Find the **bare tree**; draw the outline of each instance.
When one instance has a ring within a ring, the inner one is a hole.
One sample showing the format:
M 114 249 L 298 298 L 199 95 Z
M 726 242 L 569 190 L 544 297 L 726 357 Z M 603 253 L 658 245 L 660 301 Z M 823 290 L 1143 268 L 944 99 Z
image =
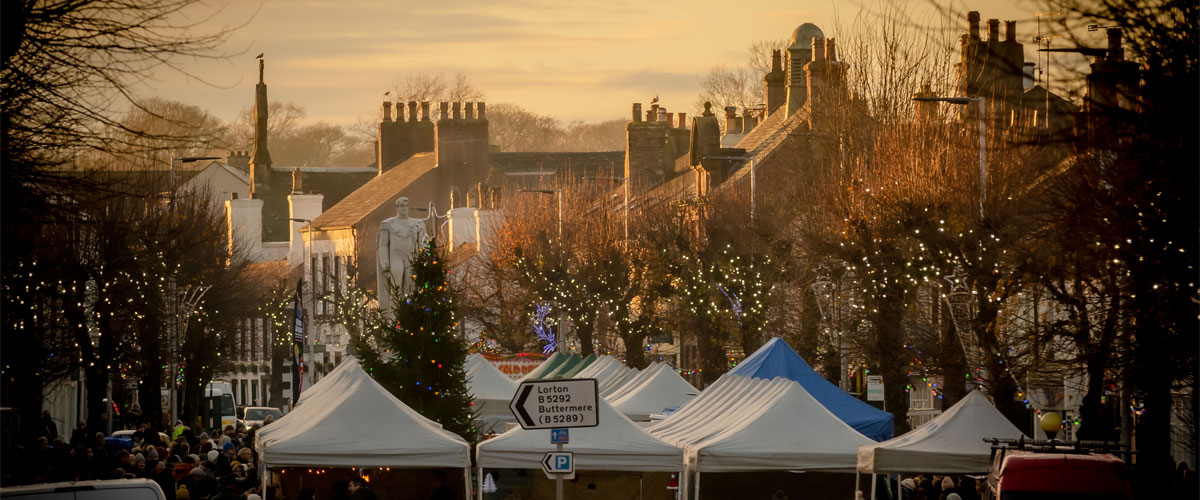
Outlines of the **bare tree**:
M 420 72 L 398 77 L 392 86 L 391 93 L 400 101 L 435 102 L 443 101 L 454 102 L 480 101 L 484 99 L 484 93 L 470 84 L 468 77 L 463 72 L 450 76 L 443 73 Z

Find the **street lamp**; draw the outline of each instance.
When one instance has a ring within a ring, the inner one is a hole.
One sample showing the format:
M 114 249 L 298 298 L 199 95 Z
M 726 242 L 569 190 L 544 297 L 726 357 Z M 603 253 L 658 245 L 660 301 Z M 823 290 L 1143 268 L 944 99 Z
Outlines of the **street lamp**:
M 966 105 L 975 102 L 979 103 L 979 182 L 980 204 L 980 218 L 983 219 L 985 215 L 985 211 L 984 207 L 986 194 L 986 116 L 985 99 L 982 97 L 913 97 L 912 100 L 923 102 L 944 102 L 959 105 Z
M 531 193 L 554 194 L 557 199 L 557 222 L 558 238 L 561 245 L 562 239 L 562 212 L 563 208 L 562 201 L 562 189 L 523 189 L 519 192 L 527 193 Z
M 845 337 L 841 327 L 841 278 L 833 279 L 822 277 L 815 282 L 812 286 L 821 315 L 825 320 L 826 326 L 832 338 L 835 334 L 839 353 L 839 387 L 845 391 L 850 387 L 847 375 L 847 369 Z
M 309 262 L 310 251 L 309 246 L 313 229 L 311 225 L 312 220 L 303 218 L 276 218 L 276 220 L 285 220 L 297 223 L 308 224 L 309 228 L 305 235 L 302 255 L 301 272 L 301 280 L 310 273 L 304 271 Z M 309 324 L 308 320 L 309 314 L 315 314 L 315 302 L 316 298 L 315 287 L 315 279 L 310 279 L 309 293 L 311 298 L 310 303 L 310 308 L 305 308 L 303 321 L 305 325 Z M 306 325 L 305 332 L 309 331 Z M 293 387 L 296 387 L 295 382 L 293 382 Z M 299 300 L 303 300 L 302 296 Z
M 971 324 L 976 314 L 974 295 L 966 284 L 965 278 L 956 273 L 944 278 L 949 282 L 950 292 L 944 296 L 956 331 L 968 365 L 970 371 L 980 370 L 982 376 L 983 362 L 981 349 Z
M 186 328 L 187 319 L 184 313 L 190 314 L 209 287 L 205 286 L 197 288 L 198 292 L 193 291 L 191 295 L 181 300 L 177 291 L 176 273 L 172 273 L 168 280 L 167 287 L 172 310 L 173 324 L 171 328 L 169 345 L 171 350 L 169 393 L 169 410 L 173 419 L 179 420 L 177 410 L 178 397 L 175 380 L 178 368 L 178 356 L 179 330 L 181 324 Z M 175 210 L 174 200 L 177 187 L 176 164 L 177 160 L 180 164 L 208 160 L 217 160 L 221 157 L 209 156 L 177 157 L 171 156 L 169 170 L 169 190 L 167 194 L 169 215 L 173 221 Z M 185 288 L 182 295 L 186 295 L 190 292 Z

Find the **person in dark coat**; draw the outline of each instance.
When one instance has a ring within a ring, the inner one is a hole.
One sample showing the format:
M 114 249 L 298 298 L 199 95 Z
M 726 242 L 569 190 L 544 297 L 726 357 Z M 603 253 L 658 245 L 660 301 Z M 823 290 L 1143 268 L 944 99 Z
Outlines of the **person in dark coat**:
M 377 497 L 373 490 L 370 489 L 368 484 L 362 477 L 350 479 L 348 490 L 350 493 L 350 500 L 377 500 Z
M 79 421 L 76 427 L 71 434 L 69 444 L 72 449 L 76 449 L 80 447 L 87 446 L 88 442 L 88 437 L 85 422 Z

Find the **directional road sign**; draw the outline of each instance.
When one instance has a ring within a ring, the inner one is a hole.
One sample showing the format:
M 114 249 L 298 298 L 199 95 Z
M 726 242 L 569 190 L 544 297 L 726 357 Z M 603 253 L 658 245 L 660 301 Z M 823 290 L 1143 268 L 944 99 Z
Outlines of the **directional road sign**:
M 572 452 L 547 452 L 542 461 L 543 470 L 548 474 L 570 474 L 574 473 L 574 461 Z
M 545 429 L 583 427 L 593 427 L 598 425 L 598 408 L 597 383 L 595 379 L 565 379 L 561 380 L 541 380 L 522 382 L 510 404 L 510 409 L 523 429 Z

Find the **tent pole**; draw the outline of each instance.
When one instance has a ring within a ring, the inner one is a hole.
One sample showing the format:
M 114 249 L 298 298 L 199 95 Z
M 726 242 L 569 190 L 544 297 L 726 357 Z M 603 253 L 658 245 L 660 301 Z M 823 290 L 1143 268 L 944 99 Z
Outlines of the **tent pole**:
M 903 478 L 902 474 L 897 474 L 897 482 L 895 491 L 898 493 L 894 496 L 899 500 L 903 500 L 903 489 L 901 485 Z
M 697 470 L 696 475 L 696 480 L 695 484 L 696 488 L 695 487 L 696 500 L 700 500 L 700 472 L 701 471 Z
M 856 470 L 855 473 L 855 492 L 857 495 L 857 492 L 861 491 L 860 483 L 860 479 L 861 475 L 860 471 Z
M 468 466 L 463 468 L 465 490 L 464 493 L 463 498 L 470 498 L 473 496 L 471 491 L 470 470 L 470 466 Z M 481 486 L 478 490 L 478 495 L 482 496 L 482 489 Z
M 872 473 L 871 478 L 872 483 L 871 488 L 871 500 L 875 500 L 876 498 L 876 485 L 877 487 L 876 478 L 876 474 Z

